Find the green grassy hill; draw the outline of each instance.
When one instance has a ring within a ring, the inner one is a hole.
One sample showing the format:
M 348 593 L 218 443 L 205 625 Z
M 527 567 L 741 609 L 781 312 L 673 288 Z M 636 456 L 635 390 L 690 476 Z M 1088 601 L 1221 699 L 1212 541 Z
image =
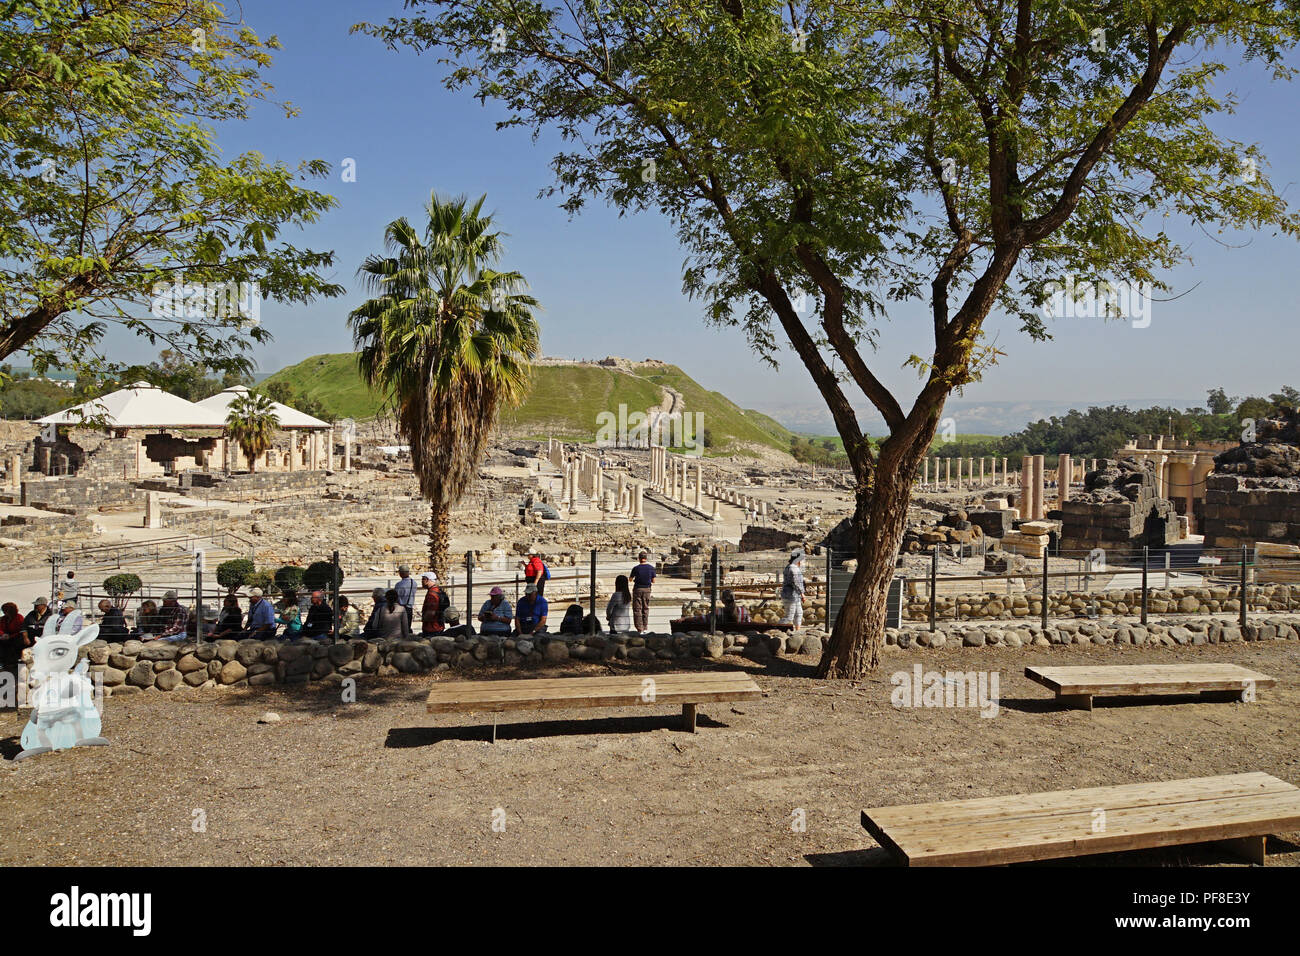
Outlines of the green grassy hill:
M 600 422 L 597 416 L 606 411 L 617 414 L 620 405 L 626 405 L 629 413 L 660 405 L 665 387 L 680 392 L 687 413 L 701 412 L 709 443 L 707 454 L 723 454 L 745 444 L 758 445 L 788 452 L 792 433 L 762 413 L 740 408 L 720 393 L 706 389 L 674 365 L 635 365 L 630 371 L 595 365 L 543 365 L 535 368 L 530 396 L 520 408 L 504 412 L 500 429 L 509 436 L 540 439 L 551 437 L 572 441 L 594 441 Z M 314 356 L 267 377 L 259 387 L 284 381 L 296 396 L 316 400 L 334 417 L 368 418 L 379 412 L 380 399 L 360 381 L 353 352 Z

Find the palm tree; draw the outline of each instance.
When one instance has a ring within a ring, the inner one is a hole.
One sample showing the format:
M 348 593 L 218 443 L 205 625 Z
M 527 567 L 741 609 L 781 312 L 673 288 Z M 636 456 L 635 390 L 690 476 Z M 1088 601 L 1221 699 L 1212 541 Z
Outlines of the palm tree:
M 279 419 L 270 399 L 258 393 L 247 392 L 230 401 L 226 422 L 226 429 L 231 439 L 236 442 L 249 462 L 250 471 L 255 472 L 257 459 L 271 447 L 274 433 L 279 424 Z
M 473 480 L 501 408 L 518 406 L 527 394 L 532 360 L 539 353 L 539 330 L 533 314 L 539 303 L 523 291 L 528 285 L 518 272 L 498 272 L 491 268 L 503 253 L 502 233 L 491 230 L 492 217 L 481 212 L 486 196 L 469 206 L 464 196 L 444 201 L 434 192 L 426 208 L 428 219 L 423 236 L 403 217 L 385 227 L 386 254 L 368 257 L 358 271 L 373 297 L 349 314 L 362 377 L 384 397 L 411 449 L 412 463 L 423 496 L 430 502 L 429 558 L 433 571 L 446 571 L 451 509 Z

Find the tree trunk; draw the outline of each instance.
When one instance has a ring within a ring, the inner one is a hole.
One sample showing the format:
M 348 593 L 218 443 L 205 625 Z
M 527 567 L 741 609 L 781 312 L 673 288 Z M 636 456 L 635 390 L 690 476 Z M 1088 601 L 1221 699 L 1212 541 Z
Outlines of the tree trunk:
M 887 611 L 888 589 L 895 572 L 896 560 L 904 529 L 916 470 L 933 436 L 937 415 L 919 434 L 893 437 L 888 442 L 907 443 L 901 454 L 888 454 L 883 448 L 872 486 L 858 488 L 853 523 L 857 546 L 857 565 L 817 672 L 819 679 L 860 679 L 879 665 Z
M 430 508 L 429 557 L 431 569 L 443 580 L 449 571 L 448 554 L 450 543 L 450 506 L 433 503 Z

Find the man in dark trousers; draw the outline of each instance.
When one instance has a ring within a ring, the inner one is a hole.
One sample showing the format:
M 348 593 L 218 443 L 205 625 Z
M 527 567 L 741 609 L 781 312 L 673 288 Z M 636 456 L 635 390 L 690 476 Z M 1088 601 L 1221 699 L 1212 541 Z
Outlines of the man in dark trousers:
M 324 599 L 323 591 L 312 591 L 310 598 L 310 603 L 302 632 L 303 636 L 320 639 L 332 635 L 334 622 L 333 617 L 333 609 Z
M 656 574 L 654 566 L 648 562 L 647 552 L 640 552 L 638 556 L 638 564 L 633 567 L 629 576 L 633 586 L 632 599 L 632 609 L 635 629 L 640 633 L 646 633 L 648 626 L 648 618 L 650 607 L 651 590 Z

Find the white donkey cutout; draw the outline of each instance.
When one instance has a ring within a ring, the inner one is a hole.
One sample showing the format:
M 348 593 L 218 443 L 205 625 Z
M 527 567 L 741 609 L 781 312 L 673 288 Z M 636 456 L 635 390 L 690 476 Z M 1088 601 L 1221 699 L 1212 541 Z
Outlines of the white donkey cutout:
M 81 746 L 106 746 L 110 742 L 100 736 L 101 718 L 94 701 L 94 687 L 87 676 L 88 664 L 84 658 L 78 665 L 78 650 L 98 637 L 99 625 L 93 624 L 74 634 L 46 634 L 40 637 L 32 649 L 32 675 L 38 683 L 32 694 L 33 706 L 30 718 L 21 735 L 22 750 L 14 759 L 18 761 L 47 752 Z

